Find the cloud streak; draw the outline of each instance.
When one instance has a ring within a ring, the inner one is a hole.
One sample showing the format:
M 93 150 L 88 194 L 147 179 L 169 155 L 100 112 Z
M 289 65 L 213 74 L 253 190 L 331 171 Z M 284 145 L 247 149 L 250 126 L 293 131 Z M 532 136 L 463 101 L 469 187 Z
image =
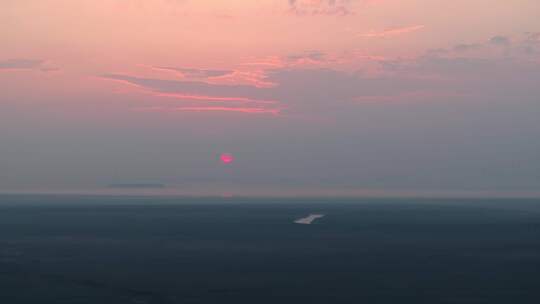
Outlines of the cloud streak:
M 390 28 L 385 30 L 379 31 L 374 31 L 362 34 L 360 36 L 368 38 L 382 38 L 401 35 L 418 31 L 425 28 L 425 26 L 423 25 L 416 25 L 412 26 L 403 27 L 395 28 Z
M 29 70 L 38 69 L 42 66 L 44 62 L 43 60 L 27 59 L 7 59 L 9 60 L 0 61 L 0 70 Z
M 303 16 L 314 16 L 318 15 L 335 16 L 344 16 L 352 14 L 350 6 L 351 0 L 288 0 L 289 10 L 296 15 Z
M 181 81 L 144 78 L 115 74 L 101 75 L 102 79 L 118 81 L 141 88 L 143 92 L 147 92 L 155 97 L 174 98 L 181 102 L 191 102 L 190 106 L 160 106 L 143 108 L 140 110 L 153 111 L 180 112 L 233 112 L 251 114 L 270 114 L 277 115 L 282 111 L 279 101 L 264 97 L 269 95 L 266 89 L 242 85 L 223 85 L 192 81 Z M 211 105 L 216 103 L 224 104 L 219 106 Z M 237 106 L 242 103 L 245 106 Z
M 145 111 L 153 111 L 176 112 L 233 112 L 245 114 L 265 114 L 278 115 L 281 113 L 281 109 L 277 109 L 258 107 L 228 107 L 220 106 L 222 107 L 214 106 L 181 106 L 179 107 L 148 107 L 138 108 L 138 110 Z
M 23 70 L 30 71 L 53 72 L 59 71 L 59 68 L 44 60 L 19 58 L 14 59 L 9 59 L 0 61 L 0 71 L 4 70 L 5 71 L 19 71 L 17 70 L 25 71 Z
M 264 104 L 275 104 L 279 102 L 272 100 L 264 100 L 254 99 L 243 97 L 222 97 L 216 96 L 194 95 L 190 95 L 171 93 L 155 93 L 154 97 L 155 96 L 160 97 L 167 97 L 174 98 L 182 100 L 198 101 L 217 102 L 245 103 Z
M 201 78 L 205 79 L 208 78 L 219 77 L 231 74 L 235 71 L 229 70 L 207 69 L 184 68 L 180 67 L 154 67 L 154 69 L 160 70 L 171 71 L 179 73 L 183 76 L 187 78 L 193 78 L 197 79 Z

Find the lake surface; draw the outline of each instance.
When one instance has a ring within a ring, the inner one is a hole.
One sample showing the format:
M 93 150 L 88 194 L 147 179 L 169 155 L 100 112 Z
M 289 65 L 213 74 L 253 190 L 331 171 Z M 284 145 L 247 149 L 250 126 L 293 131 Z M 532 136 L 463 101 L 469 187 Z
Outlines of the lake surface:
M 20 195 L 1 195 L 0 200 L 0 303 L 298 303 L 540 303 L 540 200 L 511 199 L 483 200 L 383 199 L 305 199 L 193 198 Z M 294 224 L 295 220 L 312 214 L 325 214 L 310 225 Z

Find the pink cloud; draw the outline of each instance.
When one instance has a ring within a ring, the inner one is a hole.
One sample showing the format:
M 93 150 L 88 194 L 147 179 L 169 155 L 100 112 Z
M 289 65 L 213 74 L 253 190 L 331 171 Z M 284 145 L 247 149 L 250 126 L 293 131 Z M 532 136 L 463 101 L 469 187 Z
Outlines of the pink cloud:
M 266 71 L 261 68 L 245 68 L 245 67 L 238 69 L 202 69 L 194 68 L 168 67 L 150 66 L 148 67 L 154 70 L 172 72 L 184 80 L 195 81 L 218 85 L 247 85 L 259 88 L 267 88 L 275 86 L 276 84 L 268 81 L 267 79 Z M 248 66 L 249 64 L 243 65 Z M 141 65 L 147 67 L 149 66 Z
M 417 31 L 422 29 L 426 26 L 422 25 L 415 25 L 413 26 L 404 27 L 396 28 L 391 28 L 381 31 L 372 31 L 368 33 L 362 34 L 359 36 L 370 38 L 382 38 L 391 36 L 395 36 L 403 34 L 405 34 Z
M 260 66 L 270 68 L 281 68 L 286 66 L 286 64 L 283 59 L 279 56 L 267 56 L 269 57 L 261 58 L 252 58 L 247 62 L 242 64 L 245 66 Z
M 231 73 L 221 76 L 208 79 L 206 82 L 210 84 L 223 85 L 248 85 L 253 86 L 259 88 L 270 88 L 276 86 L 277 84 L 267 80 L 267 75 L 265 70 L 258 69 L 249 71 L 245 70 L 235 70 Z
M 335 15 L 340 16 L 344 16 L 352 14 L 351 7 L 351 0 L 288 0 L 289 4 L 289 10 L 296 15 L 304 16 L 307 15 L 315 16 L 318 15 L 328 15 L 330 16 Z
M 61 70 L 56 66 L 51 63 L 51 62 L 43 60 L 29 59 L 24 59 L 21 58 L 17 59 L 0 60 L 0 71 L 14 71 L 33 70 L 45 72 L 55 72 Z
M 247 114 L 265 114 L 278 115 L 281 113 L 281 109 L 272 108 L 254 107 L 232 107 L 210 106 L 183 106 L 181 107 L 147 107 L 139 108 L 136 110 L 147 111 L 154 111 L 177 112 L 233 112 Z
M 224 76 L 234 72 L 230 70 L 210 69 L 199 69 L 195 68 L 175 67 L 167 67 L 157 66 L 151 68 L 158 70 L 169 71 L 174 72 L 186 78 L 195 79 L 205 79 Z
M 205 101 L 228 102 L 254 103 L 257 104 L 275 104 L 279 101 L 271 100 L 265 100 L 253 99 L 245 97 L 210 96 L 202 95 L 196 95 L 177 93 L 155 93 L 154 96 L 161 97 L 167 97 L 180 99 L 184 100 Z
M 233 79 L 233 83 L 223 83 L 223 81 L 195 82 L 183 82 L 155 79 L 146 79 L 147 81 L 156 82 L 157 87 L 148 86 L 144 84 L 144 78 L 139 78 L 112 74 L 99 77 L 101 80 L 117 82 L 136 88 L 137 92 L 155 97 L 174 98 L 182 101 L 207 102 L 214 102 L 234 104 L 236 103 L 255 104 L 262 104 L 271 105 L 280 103 L 278 100 L 262 98 L 241 96 L 222 94 L 211 95 L 203 93 L 190 92 L 190 85 L 197 86 L 204 84 L 206 89 L 219 88 L 228 91 L 234 90 L 235 86 L 240 85 Z M 187 87 L 174 92 L 169 92 L 159 87 L 159 84 L 185 84 Z M 254 85 L 252 89 L 257 90 L 260 88 Z

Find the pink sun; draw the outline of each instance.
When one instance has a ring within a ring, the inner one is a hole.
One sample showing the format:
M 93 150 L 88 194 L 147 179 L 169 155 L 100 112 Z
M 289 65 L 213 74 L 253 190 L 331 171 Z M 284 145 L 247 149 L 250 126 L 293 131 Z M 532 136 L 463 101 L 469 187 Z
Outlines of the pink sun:
M 234 161 L 234 156 L 232 154 L 228 153 L 224 153 L 220 155 L 220 160 L 222 164 L 232 164 Z

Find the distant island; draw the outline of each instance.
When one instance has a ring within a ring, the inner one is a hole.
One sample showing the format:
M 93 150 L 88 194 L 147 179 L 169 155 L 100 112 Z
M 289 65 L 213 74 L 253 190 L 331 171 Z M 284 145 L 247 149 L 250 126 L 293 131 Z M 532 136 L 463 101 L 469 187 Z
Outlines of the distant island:
M 299 224 L 309 225 L 310 224 L 316 220 L 325 216 L 324 214 L 310 214 L 309 216 L 295 220 L 294 223 Z

